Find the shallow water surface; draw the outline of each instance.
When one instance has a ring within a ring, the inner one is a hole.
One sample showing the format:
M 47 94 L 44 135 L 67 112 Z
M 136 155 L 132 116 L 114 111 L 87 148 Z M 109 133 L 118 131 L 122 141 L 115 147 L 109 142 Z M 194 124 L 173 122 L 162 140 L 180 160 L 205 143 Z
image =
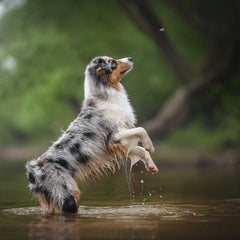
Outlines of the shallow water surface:
M 12 240 L 19 239 L 101 239 L 240 239 L 240 176 L 238 172 L 233 170 L 201 169 L 161 169 L 158 175 L 148 174 L 142 166 L 133 169 L 132 181 L 135 198 L 133 202 L 129 194 L 124 174 L 120 172 L 113 176 L 104 177 L 101 182 L 91 183 L 81 188 L 82 196 L 78 214 L 74 215 L 43 215 L 37 202 L 32 200 L 29 194 L 24 173 L 24 162 L 4 162 L 0 170 L 0 239 Z

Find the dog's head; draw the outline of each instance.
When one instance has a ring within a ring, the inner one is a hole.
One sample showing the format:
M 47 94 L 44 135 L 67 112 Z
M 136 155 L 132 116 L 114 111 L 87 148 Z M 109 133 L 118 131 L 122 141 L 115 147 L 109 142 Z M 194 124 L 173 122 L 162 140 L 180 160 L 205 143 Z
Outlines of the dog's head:
M 114 59 L 110 57 L 104 56 L 100 57 L 95 57 L 88 65 L 86 71 L 87 74 L 90 74 L 90 76 L 94 82 L 97 88 L 98 87 L 107 87 L 107 86 L 115 88 L 117 91 L 120 88 L 119 81 L 132 69 L 133 65 L 132 58 L 128 57 L 120 59 Z

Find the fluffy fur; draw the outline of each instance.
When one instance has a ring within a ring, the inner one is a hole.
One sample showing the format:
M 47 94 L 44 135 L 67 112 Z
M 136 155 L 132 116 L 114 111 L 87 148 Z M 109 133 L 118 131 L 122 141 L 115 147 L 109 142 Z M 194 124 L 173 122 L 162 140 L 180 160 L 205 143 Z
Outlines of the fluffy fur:
M 30 161 L 26 164 L 27 174 L 31 193 L 39 199 L 41 205 L 45 212 L 56 213 L 75 213 L 79 205 L 80 191 L 76 182 L 77 179 L 84 180 L 90 176 L 98 179 L 107 168 L 114 172 L 117 166 L 121 165 L 121 161 L 127 157 L 137 160 L 141 157 L 145 162 L 147 167 L 151 172 L 156 172 L 157 168 L 151 160 L 149 153 L 144 150 L 154 151 L 152 144 L 145 131 L 141 128 L 134 128 L 136 122 L 134 112 L 129 100 L 126 92 L 123 86 L 119 81 L 132 69 L 133 65 L 131 58 L 127 58 L 116 60 L 109 57 L 95 57 L 88 65 L 85 72 L 85 80 L 84 84 L 85 96 L 81 112 L 57 141 L 41 156 L 38 159 Z M 139 140 L 142 140 L 145 149 L 136 146 Z

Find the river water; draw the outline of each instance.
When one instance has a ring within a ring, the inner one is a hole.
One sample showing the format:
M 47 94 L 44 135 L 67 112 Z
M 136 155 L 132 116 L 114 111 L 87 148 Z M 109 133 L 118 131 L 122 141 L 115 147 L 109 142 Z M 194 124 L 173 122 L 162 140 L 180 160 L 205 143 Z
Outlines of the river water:
M 27 239 L 58 239 L 62 240 L 89 239 L 190 239 L 240 239 L 240 174 L 238 169 L 194 168 L 161 168 L 158 174 L 147 173 L 142 165 L 133 168 L 131 176 L 132 188 L 134 192 L 134 199 L 129 192 L 124 170 L 120 171 L 116 174 L 104 177 L 101 181 L 91 182 L 85 186 L 81 186 L 82 195 L 78 215 L 43 215 L 37 201 L 32 199 L 28 190 L 24 166 L 24 162 L 1 161 L 0 172 L 0 239 L 8 240 Z

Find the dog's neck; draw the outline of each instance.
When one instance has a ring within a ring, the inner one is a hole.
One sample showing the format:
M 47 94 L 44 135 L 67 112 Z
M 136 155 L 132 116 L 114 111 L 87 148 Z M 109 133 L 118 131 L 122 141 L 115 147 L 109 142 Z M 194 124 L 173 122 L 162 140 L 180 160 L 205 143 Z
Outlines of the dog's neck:
M 92 81 L 90 76 L 87 73 L 84 84 L 84 100 L 83 107 L 87 106 L 89 102 L 93 102 L 96 108 L 97 108 L 103 112 L 108 116 L 113 119 L 121 125 L 129 124 L 129 126 L 134 126 L 136 121 L 133 109 L 131 105 L 126 91 L 123 85 L 119 82 L 119 91 L 110 86 L 95 86 Z
M 109 99 L 113 100 L 116 96 L 117 95 L 122 95 L 123 91 L 126 95 L 126 93 L 123 86 L 119 83 L 120 87 L 120 89 L 118 90 L 110 85 L 111 84 L 107 85 L 107 81 L 106 79 L 106 84 L 105 86 L 101 84 L 97 85 L 96 84 L 97 80 L 93 81 L 93 76 L 92 76 L 87 72 L 86 72 L 84 84 L 84 100 L 91 98 L 100 98 L 98 99 L 109 101 Z M 102 76 L 106 78 L 108 77 L 106 76 Z

